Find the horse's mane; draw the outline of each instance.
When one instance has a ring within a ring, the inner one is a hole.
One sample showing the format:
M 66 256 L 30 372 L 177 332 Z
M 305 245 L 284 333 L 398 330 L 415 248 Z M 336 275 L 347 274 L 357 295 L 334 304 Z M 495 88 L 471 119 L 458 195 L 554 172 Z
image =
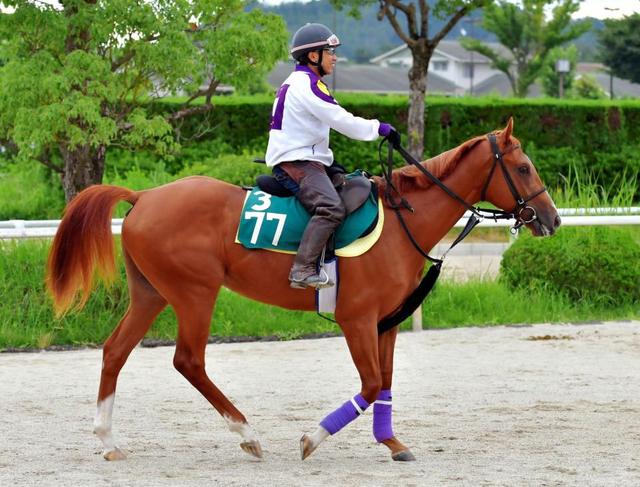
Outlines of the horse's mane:
M 461 145 L 425 161 L 420 164 L 439 179 L 443 180 L 453 172 L 465 155 L 475 147 L 479 143 L 485 140 L 486 136 L 479 136 L 465 142 Z M 434 184 L 418 168 L 412 165 L 408 165 L 396 170 L 392 171 L 392 182 L 395 187 L 401 194 L 417 189 L 424 189 Z M 376 177 L 375 182 L 380 193 L 383 194 L 386 187 L 387 183 L 382 177 Z

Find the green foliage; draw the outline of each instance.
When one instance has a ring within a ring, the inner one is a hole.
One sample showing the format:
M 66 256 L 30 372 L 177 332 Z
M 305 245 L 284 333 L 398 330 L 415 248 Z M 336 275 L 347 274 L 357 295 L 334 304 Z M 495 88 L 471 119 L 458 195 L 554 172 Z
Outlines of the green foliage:
M 540 75 L 542 82 L 544 92 L 547 96 L 556 97 L 560 95 L 559 91 L 560 77 L 555 68 L 556 61 L 562 59 L 569 60 L 570 64 L 570 71 L 563 74 L 563 91 L 565 95 L 571 90 L 576 74 L 576 67 L 578 60 L 578 50 L 576 46 L 572 44 L 565 48 L 558 47 L 551 50 L 545 62 Z
M 565 294 L 570 300 L 587 301 L 604 305 L 640 304 L 640 265 L 640 244 L 632 238 L 628 231 L 609 227 L 566 227 L 559 230 L 555 237 L 544 239 L 537 239 L 524 234 L 505 252 L 501 265 L 501 279 L 512 288 L 531 289 L 547 289 L 551 292 Z
M 51 307 L 51 302 L 44 288 L 44 271 L 50 240 L 0 241 L 0 294 L 3 298 L 0 302 L 0 349 L 8 347 L 29 347 L 42 348 L 52 345 L 69 344 L 73 345 L 100 344 L 110 335 L 125 312 L 129 301 L 122 256 L 116 244 L 119 276 L 110 288 L 99 283 L 82 312 L 68 314 L 61 320 L 54 319 Z M 289 311 L 253 302 L 224 289 L 220 293 L 211 326 L 211 334 L 221 336 L 269 336 L 276 335 L 286 339 L 295 338 L 312 333 L 338 332 L 337 326 L 310 313 Z M 146 336 L 155 338 L 175 339 L 177 326 L 173 311 L 168 308 L 161 313 Z
M 427 99 L 426 156 L 432 156 L 455 147 L 468 139 L 503 127 L 510 116 L 515 118 L 514 135 L 519 138 L 546 185 L 551 188 L 564 188 L 565 179 L 579 174 L 583 183 L 590 178 L 607 192 L 640 174 L 640 104 L 636 101 L 611 101 L 480 98 L 445 98 L 431 97 Z M 261 95 L 250 97 L 221 97 L 215 112 L 186 121 L 181 128 L 183 145 L 174 157 L 160 157 L 151 150 L 131 151 L 116 147 L 107 152 L 105 181 L 138 189 L 154 186 L 191 174 L 207 174 L 235 184 L 250 184 L 256 174 L 269 172 L 265 166 L 250 162 L 265 155 L 272 96 Z M 0 219 L 23 218 L 38 219 L 59 217 L 64 200 L 57 183 L 58 176 L 34 161 L 9 163 L 0 158 Z M 388 121 L 402 132 L 406 130 L 407 97 L 337 93 L 339 102 L 356 115 Z M 380 174 L 377 142 L 358 142 L 333 132 L 331 142 L 336 159 L 350 169 L 362 168 L 373 174 Z M 170 112 L 180 101 L 157 103 L 149 109 L 157 113 Z M 193 134 L 202 132 L 202 126 L 216 127 L 204 140 L 192 141 Z M 640 200 L 640 189 L 635 183 L 635 201 Z M 397 156 L 396 167 L 405 163 Z
M 606 94 L 601 87 L 597 80 L 592 75 L 583 75 L 575 81 L 572 93 L 572 97 L 595 100 L 607 98 Z
M 469 13 L 481 7 L 490 5 L 494 0 L 437 0 L 430 6 L 423 1 L 418 8 L 413 1 L 379 0 L 378 20 L 387 19 L 400 39 L 407 45 L 412 57 L 412 67 L 409 71 L 411 91 L 409 111 L 407 119 L 407 129 L 408 139 L 406 144 L 408 152 L 421 157 L 424 152 L 424 106 L 429 62 L 439 42 L 448 35 L 460 20 Z M 348 7 L 352 16 L 358 16 L 361 7 L 375 3 L 371 0 L 331 0 L 332 5 L 339 9 Z M 428 29 L 433 16 L 446 21 L 440 30 Z
M 0 85 L 0 132 L 17 144 L 22 158 L 40 158 L 52 153 L 65 155 L 65 164 L 60 170 L 71 174 L 78 165 L 98 164 L 92 174 L 101 174 L 100 160 L 101 148 L 116 145 L 130 149 L 151 148 L 162 155 L 171 154 L 178 149 L 174 134 L 174 124 L 193 113 L 193 99 L 204 96 L 208 103 L 196 109 L 201 112 L 213 109 L 210 99 L 219 83 L 232 84 L 241 89 L 265 77 L 274 64 L 286 55 L 287 33 L 282 18 L 259 10 L 245 11 L 244 0 L 211 0 L 151 2 L 124 0 L 106 2 L 68 1 L 56 6 L 43 2 L 12 0 L 3 2 L 16 12 L 0 14 L 0 36 L 4 41 L 0 50 Z M 183 93 L 190 97 L 186 103 L 175 107 L 175 113 L 158 115 L 149 110 L 148 102 L 167 93 Z M 100 181 L 76 181 L 76 186 Z
M 84 309 L 78 313 L 70 313 L 60 320 L 55 319 L 51 310 L 51 302 L 44 289 L 44 269 L 50 241 L 46 240 L 0 241 L 0 295 L 4 296 L 0 303 L 0 349 L 11 347 L 43 348 L 52 345 L 80 345 L 101 344 L 112 332 L 128 306 L 128 296 L 121 253 L 117 252 L 119 276 L 110 288 L 99 284 Z M 602 306 L 588 302 L 575 302 L 561 295 L 535 290 L 511 290 L 502 283 L 489 281 L 461 283 L 454 283 L 442 280 L 423 306 L 423 320 L 427 328 L 446 328 L 460 326 L 516 323 L 581 321 L 597 319 L 625 319 L 639 316 L 637 303 L 618 307 Z M 226 289 L 221 289 L 209 332 L 216 336 L 276 336 L 282 339 L 292 339 L 315 333 L 340 333 L 337 326 L 320 318 L 314 313 L 285 310 L 246 299 Z M 173 311 L 169 307 L 158 316 L 147 336 L 162 339 L 175 339 L 177 327 Z
M 0 220 L 21 219 L 29 220 L 48 219 L 59 219 L 64 205 L 64 195 L 57 176 L 40 164 L 33 162 L 29 164 L 4 163 L 0 162 Z
M 445 98 L 431 97 L 427 99 L 425 136 L 426 156 L 433 156 L 458 145 L 468 139 L 503 127 L 510 116 L 515 118 L 515 133 L 539 168 L 544 168 L 549 160 L 551 179 L 544 181 L 550 184 L 559 184 L 559 174 L 567 175 L 571 166 L 585 167 L 594 166 L 610 175 L 627 167 L 635 171 L 639 158 L 636 141 L 640 138 L 640 104 L 635 101 L 600 102 L 592 101 L 485 98 Z M 224 152 L 262 156 L 266 150 L 269 117 L 273 100 L 271 96 L 251 97 L 227 97 L 220 100 L 215 113 L 210 114 L 206 122 L 216 128 L 204 146 L 215 152 L 216 145 L 224 146 Z M 387 96 L 338 93 L 337 98 L 341 105 L 356 115 L 388 121 L 405 134 L 408 97 L 392 95 Z M 334 132 L 331 136 L 331 143 L 336 159 L 350 169 L 361 168 L 377 174 L 379 166 L 376 143 L 354 141 Z M 197 130 L 197 119 L 193 119 L 193 126 L 183 126 L 183 133 L 187 138 L 191 130 Z M 597 161 L 601 156 L 613 164 L 610 169 Z M 199 144 L 194 144 L 186 151 L 198 151 Z M 180 161 L 184 157 L 181 153 L 176 159 Z M 201 157 L 206 157 L 206 151 L 202 151 Z
M 640 13 L 635 13 L 619 19 L 609 19 L 605 20 L 605 26 L 599 35 L 599 40 L 601 48 L 600 53 L 601 59 L 604 64 L 609 67 L 614 75 L 624 79 L 627 79 L 635 83 L 640 83 Z
M 527 94 L 529 87 L 539 76 L 552 49 L 579 37 L 591 27 L 589 21 L 571 23 L 571 17 L 579 8 L 580 0 L 524 0 L 521 7 L 506 0 L 499 0 L 494 4 L 488 5 L 485 10 L 483 27 L 497 36 L 499 42 L 510 52 L 510 56 L 506 56 L 475 39 L 464 39 L 460 42 L 468 49 L 476 51 L 490 58 L 494 68 L 504 72 L 510 80 L 514 95 L 524 98 Z M 553 6 L 551 18 L 547 18 L 545 11 L 548 6 Z M 515 75 L 511 70 L 515 67 Z
M 549 322 L 554 323 L 581 322 L 594 320 L 637 319 L 640 310 L 637 303 L 614 306 L 586 301 L 575 301 L 560 293 L 556 293 L 549 289 L 539 288 L 529 289 L 511 288 L 501 281 L 473 280 L 458 283 L 446 281 L 446 273 L 425 302 L 423 308 L 423 318 L 424 328 L 448 328 L 464 326 L 486 326 L 519 323 L 526 324 Z
M 640 185 L 638 181 L 638 171 L 629 173 L 625 170 L 613 175 L 609 180 L 592 168 L 585 168 L 579 169 L 572 167 L 566 176 L 562 174 L 562 184 L 554 188 L 548 188 L 556 206 L 562 208 L 609 208 L 616 207 L 620 208 L 633 206 L 634 199 L 640 192 Z M 606 180 L 606 183 L 601 183 L 600 180 Z

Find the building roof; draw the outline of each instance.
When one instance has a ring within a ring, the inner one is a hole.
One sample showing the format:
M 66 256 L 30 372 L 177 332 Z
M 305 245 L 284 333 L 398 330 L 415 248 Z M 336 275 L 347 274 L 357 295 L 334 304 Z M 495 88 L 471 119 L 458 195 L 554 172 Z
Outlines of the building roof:
M 640 98 L 640 84 L 633 83 L 629 81 L 615 77 L 613 77 L 613 91 L 615 97 L 629 97 Z M 596 73 L 591 73 L 606 92 L 609 93 L 610 87 L 610 76 L 608 73 L 598 72 Z
M 471 58 L 471 52 L 463 47 L 458 41 L 452 40 L 441 40 L 434 51 L 434 55 L 439 55 L 462 62 L 469 62 Z M 397 47 L 371 59 L 370 63 L 377 64 L 387 59 L 392 58 L 400 54 L 408 54 L 408 47 L 405 43 Z M 510 51 L 500 44 L 496 43 L 484 43 L 495 51 L 496 51 L 502 56 L 512 60 L 513 57 Z M 479 53 L 473 52 L 473 60 L 475 64 L 484 63 L 490 63 L 490 59 Z
M 474 85 L 473 93 L 477 95 L 487 95 L 496 94 L 504 96 L 511 96 L 512 90 L 508 77 L 503 72 L 498 72 L 481 82 Z M 528 97 L 538 97 L 543 95 L 542 89 L 539 83 L 534 83 L 529 88 Z
M 335 73 L 335 84 L 333 75 L 324 78 L 325 83 L 333 91 L 384 93 L 394 93 L 409 94 L 408 72 L 407 68 L 393 67 L 382 67 L 378 65 L 365 65 L 345 63 L 338 63 Z M 511 87 L 505 73 L 497 72 L 489 78 L 474 85 L 473 93 L 477 95 L 496 94 L 503 96 L 511 96 Z M 433 94 L 460 95 L 462 91 L 453 82 L 446 79 L 435 72 L 430 71 L 428 75 L 427 86 L 428 93 Z M 640 98 L 640 85 L 619 78 L 613 77 L 614 93 L 616 97 L 635 97 Z M 279 63 L 268 76 L 268 83 L 276 90 L 293 70 L 293 63 Z M 610 77 L 608 73 L 597 70 L 593 71 L 593 66 L 583 66 L 579 64 L 577 68 L 578 73 L 588 72 L 595 77 L 605 92 L 609 92 Z M 544 95 L 540 83 L 534 83 L 529 90 L 529 97 L 536 97 Z
M 338 63 L 334 74 L 324 78 L 326 85 L 333 91 L 368 92 L 377 93 L 409 93 L 409 88 L 408 74 L 406 69 L 390 67 L 382 67 L 375 65 L 369 65 Z M 428 80 L 428 91 L 434 93 L 456 93 L 456 84 L 434 73 L 429 73 Z M 279 63 L 269 75 L 268 80 L 269 84 L 275 88 L 279 87 L 282 83 L 293 70 L 293 63 Z

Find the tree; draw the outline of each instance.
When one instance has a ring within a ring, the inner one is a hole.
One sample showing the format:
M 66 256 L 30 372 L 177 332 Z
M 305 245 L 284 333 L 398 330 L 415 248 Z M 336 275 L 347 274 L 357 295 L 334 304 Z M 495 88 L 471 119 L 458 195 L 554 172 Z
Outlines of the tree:
M 572 96 L 576 98 L 591 99 L 606 99 L 606 94 L 594 76 L 585 74 L 581 76 L 575 81 L 572 92 Z
M 640 83 L 640 13 L 635 13 L 618 20 L 610 19 L 605 20 L 605 26 L 599 35 L 600 51 L 600 57 L 603 63 L 611 69 L 612 74 L 618 77 L 629 80 L 635 83 Z
M 544 92 L 547 96 L 556 97 L 560 96 L 559 90 L 560 76 L 556 70 L 556 61 L 563 59 L 568 60 L 570 64 L 570 71 L 563 74 L 563 91 L 566 95 L 570 92 L 576 75 L 576 69 L 578 57 L 578 50 L 576 46 L 572 44 L 566 48 L 555 48 L 551 50 L 541 71 L 541 79 Z
M 465 48 L 483 54 L 492 61 L 492 67 L 505 73 L 509 80 L 515 96 L 526 97 L 530 86 L 539 76 L 549 54 L 552 49 L 578 37 L 590 29 L 590 21 L 571 22 L 571 15 L 577 11 L 582 0 L 522 0 L 522 8 L 504 0 L 498 0 L 498 3 L 486 6 L 483 27 L 497 36 L 498 40 L 509 52 L 510 56 L 503 55 L 486 44 L 474 39 L 465 39 L 461 41 Z M 544 7 L 553 6 L 551 19 L 547 19 Z
M 378 3 L 380 7 L 377 16 L 379 21 L 387 19 L 397 34 L 408 47 L 412 55 L 412 66 L 408 73 L 410 88 L 410 101 L 408 117 L 409 152 L 418 159 L 422 158 L 424 142 L 425 97 L 427 86 L 427 71 L 431 57 L 438 44 L 464 16 L 473 10 L 489 4 L 492 0 L 437 0 L 432 7 L 426 0 L 411 1 L 389 0 L 330 0 L 337 9 L 348 7 L 351 15 L 358 17 L 363 6 Z M 429 31 L 429 21 L 432 14 L 436 17 L 447 20 L 441 30 L 434 34 Z
M 20 159 L 38 160 L 60 174 L 67 201 L 88 185 L 101 182 L 104 169 L 105 153 L 111 144 L 133 149 L 147 147 L 166 154 L 178 146 L 174 127 L 186 118 L 213 110 L 212 96 L 220 82 L 241 87 L 264 75 L 285 55 L 288 36 L 282 18 L 256 10 L 244 12 L 244 0 L 158 0 L 142 2 L 135 0 L 61 0 L 57 7 L 41 1 L 11 0 L 2 2 L 14 12 L 0 14 L 0 129 L 17 147 Z M 185 103 L 171 114 L 154 114 L 148 102 L 173 93 L 186 94 Z

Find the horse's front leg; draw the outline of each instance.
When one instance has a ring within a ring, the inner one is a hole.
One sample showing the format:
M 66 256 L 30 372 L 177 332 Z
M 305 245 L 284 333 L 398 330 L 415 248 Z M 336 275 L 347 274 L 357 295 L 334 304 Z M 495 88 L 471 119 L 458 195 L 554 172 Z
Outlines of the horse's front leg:
M 321 421 L 319 426 L 313 434 L 303 436 L 300 442 L 301 456 L 304 461 L 328 436 L 335 434 L 363 413 L 376 398 L 381 390 L 382 384 L 378 355 L 378 337 L 374 319 L 361 319 L 347 322 L 342 320 L 340 323 L 352 357 L 360 376 L 361 382 L 361 388 L 360 392 L 345 402 Z
M 373 433 L 374 437 L 378 443 L 382 443 L 391 450 L 392 459 L 396 461 L 414 461 L 415 457 L 408 448 L 397 439 L 393 431 L 392 416 L 392 395 L 391 390 L 392 384 L 394 351 L 396 339 L 398 331 L 398 327 L 394 327 L 378 337 L 378 347 L 379 361 L 382 379 L 382 388 L 374 403 L 373 412 Z

